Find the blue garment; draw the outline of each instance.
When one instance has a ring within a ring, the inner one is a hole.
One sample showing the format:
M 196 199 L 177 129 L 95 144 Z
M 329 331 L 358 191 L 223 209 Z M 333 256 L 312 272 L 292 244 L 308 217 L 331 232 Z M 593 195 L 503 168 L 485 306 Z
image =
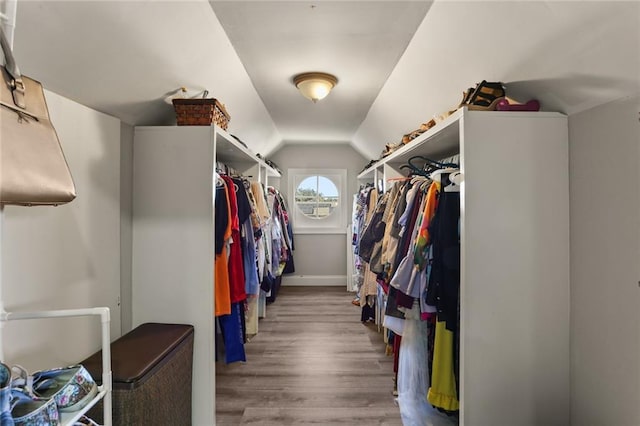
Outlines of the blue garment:
M 272 223 L 272 254 L 271 266 L 272 274 L 274 277 L 278 275 L 278 271 L 280 263 L 282 250 L 282 239 L 281 226 L 276 217 Z
M 242 320 L 241 316 L 243 313 L 241 309 L 242 303 L 233 303 L 231 307 L 231 314 L 218 317 L 219 322 L 223 335 L 225 351 L 225 360 L 227 364 L 229 363 L 241 361 L 246 363 L 246 357 L 244 347 L 244 343 L 242 327 Z
M 0 425 L 5 426 L 13 426 L 14 422 L 11 413 L 10 403 L 11 397 L 11 370 L 4 364 L 0 362 Z
M 243 250 L 243 261 L 245 280 L 245 290 L 248 295 L 257 295 L 259 292 L 259 282 L 256 259 L 256 251 L 255 242 L 251 220 L 249 217 L 242 225 L 241 229 Z

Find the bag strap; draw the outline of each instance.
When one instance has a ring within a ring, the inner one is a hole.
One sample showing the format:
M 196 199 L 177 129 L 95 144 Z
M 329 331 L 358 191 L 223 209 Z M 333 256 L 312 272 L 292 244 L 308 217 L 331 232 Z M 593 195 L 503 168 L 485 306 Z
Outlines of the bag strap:
M 0 26 L 0 43 L 5 59 L 6 64 L 5 68 L 11 78 L 9 85 L 12 91 L 13 99 L 15 105 L 23 109 L 26 109 L 25 96 L 25 88 L 20 72 L 13 56 L 13 54 L 2 28 Z

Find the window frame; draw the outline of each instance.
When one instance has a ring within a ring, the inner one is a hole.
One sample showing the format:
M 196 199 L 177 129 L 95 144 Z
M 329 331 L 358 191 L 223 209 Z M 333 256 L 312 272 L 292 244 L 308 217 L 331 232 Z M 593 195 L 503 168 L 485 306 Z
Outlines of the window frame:
M 293 232 L 297 234 L 346 234 L 347 214 L 348 207 L 346 204 L 347 182 L 347 169 L 309 168 L 296 168 L 294 169 L 288 169 L 288 191 L 290 203 L 290 213 L 292 216 Z M 299 184 L 305 179 L 314 176 L 321 176 L 327 178 L 335 185 L 338 190 L 338 205 L 331 214 L 323 218 L 313 218 L 304 214 L 296 204 L 296 191 Z

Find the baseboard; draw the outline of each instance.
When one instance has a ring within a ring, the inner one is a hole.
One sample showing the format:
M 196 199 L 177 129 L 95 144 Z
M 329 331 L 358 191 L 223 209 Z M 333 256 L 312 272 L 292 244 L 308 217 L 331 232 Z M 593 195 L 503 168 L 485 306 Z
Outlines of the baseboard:
M 347 279 L 347 275 L 283 275 L 282 284 L 284 286 L 342 286 L 346 288 Z

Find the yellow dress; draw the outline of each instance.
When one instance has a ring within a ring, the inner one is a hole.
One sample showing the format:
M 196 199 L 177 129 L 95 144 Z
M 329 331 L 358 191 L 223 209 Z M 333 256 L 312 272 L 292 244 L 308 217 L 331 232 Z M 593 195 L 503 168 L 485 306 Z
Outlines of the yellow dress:
M 438 321 L 436 325 L 431 387 L 428 392 L 427 399 L 434 406 L 450 411 L 457 411 L 459 408 L 459 402 L 456 389 L 456 384 L 454 374 L 453 358 L 454 336 L 453 332 L 446 329 L 446 323 L 443 321 Z

